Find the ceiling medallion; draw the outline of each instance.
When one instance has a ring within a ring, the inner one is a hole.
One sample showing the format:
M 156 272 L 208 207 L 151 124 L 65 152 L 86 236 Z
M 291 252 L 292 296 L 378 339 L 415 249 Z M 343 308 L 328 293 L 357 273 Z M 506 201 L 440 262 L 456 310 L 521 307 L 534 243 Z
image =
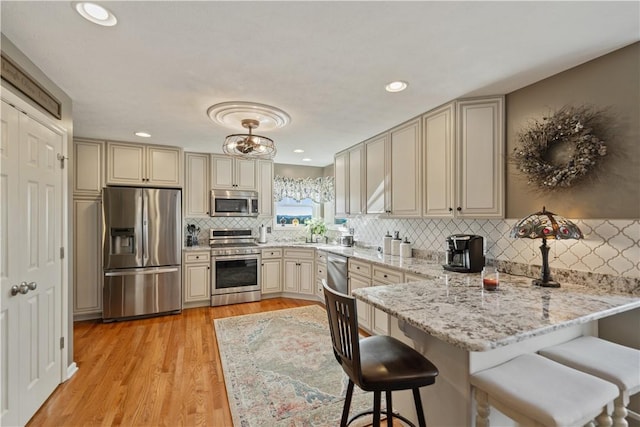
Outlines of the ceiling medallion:
M 252 158 L 265 159 L 272 159 L 276 153 L 275 145 L 272 139 L 262 136 L 252 134 L 252 130 L 260 126 L 260 121 L 253 119 L 242 119 L 241 126 L 249 130 L 249 134 L 233 134 L 226 137 L 223 146 L 224 153 L 229 155 Z
M 207 114 L 214 122 L 223 126 L 235 129 L 243 129 L 242 120 L 247 119 L 256 120 L 261 128 L 266 131 L 281 128 L 290 123 L 291 119 L 289 115 L 281 109 L 271 106 L 252 102 L 236 101 L 230 101 L 213 105 L 207 109 Z

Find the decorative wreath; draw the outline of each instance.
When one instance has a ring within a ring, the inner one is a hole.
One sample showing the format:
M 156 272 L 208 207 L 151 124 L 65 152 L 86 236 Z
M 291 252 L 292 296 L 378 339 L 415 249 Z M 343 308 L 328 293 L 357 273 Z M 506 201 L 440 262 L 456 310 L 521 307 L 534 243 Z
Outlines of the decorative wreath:
M 543 117 L 542 121 L 533 121 L 529 127 L 520 132 L 517 137 L 522 146 L 514 148 L 512 158 L 518 169 L 528 177 L 528 182 L 544 189 L 553 189 L 570 187 L 578 180 L 588 174 L 598 162 L 599 158 L 607 154 L 607 148 L 604 142 L 598 135 L 602 135 L 604 129 L 602 112 L 587 106 L 576 107 L 570 106 L 565 106 L 548 117 Z M 551 148 L 560 144 L 567 145 L 566 149 L 571 150 L 568 162 L 555 162 L 548 153 Z

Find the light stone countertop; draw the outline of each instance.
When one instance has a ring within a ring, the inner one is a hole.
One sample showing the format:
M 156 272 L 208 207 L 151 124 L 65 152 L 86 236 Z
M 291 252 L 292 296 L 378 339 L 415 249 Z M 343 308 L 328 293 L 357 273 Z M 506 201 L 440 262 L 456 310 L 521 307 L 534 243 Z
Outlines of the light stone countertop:
M 352 292 L 354 296 L 407 323 L 445 342 L 468 351 L 486 351 L 515 343 L 573 325 L 579 325 L 625 311 L 640 307 L 640 297 L 617 294 L 577 285 L 564 283 L 559 289 L 533 287 L 530 278 L 501 274 L 499 288 L 496 292 L 482 290 L 480 274 L 460 274 L 441 271 L 439 277 L 415 283 L 381 286 L 357 289 Z

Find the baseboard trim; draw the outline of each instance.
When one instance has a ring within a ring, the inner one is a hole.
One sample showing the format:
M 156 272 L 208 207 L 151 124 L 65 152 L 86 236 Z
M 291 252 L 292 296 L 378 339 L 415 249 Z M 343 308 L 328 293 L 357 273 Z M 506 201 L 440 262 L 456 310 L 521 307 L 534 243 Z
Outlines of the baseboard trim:
M 63 380 L 65 381 L 69 380 L 78 370 L 77 364 L 74 362 L 67 367 L 66 376 L 67 377 Z

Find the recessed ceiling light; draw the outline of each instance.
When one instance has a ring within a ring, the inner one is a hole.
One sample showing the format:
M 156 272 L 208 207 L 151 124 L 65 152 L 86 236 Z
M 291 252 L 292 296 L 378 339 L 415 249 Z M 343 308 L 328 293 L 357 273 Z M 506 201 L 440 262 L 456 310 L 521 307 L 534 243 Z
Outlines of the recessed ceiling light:
M 302 153 L 305 151 L 301 149 L 296 149 L 292 151 L 295 153 Z
M 303 158 L 302 161 L 307 162 L 309 162 L 313 160 L 310 158 Z
M 386 91 L 391 92 L 398 92 L 402 91 L 406 89 L 408 85 L 408 83 L 403 81 L 395 81 L 388 83 L 385 87 Z
M 148 138 L 152 137 L 150 136 L 152 135 L 146 132 L 135 132 L 135 135 L 139 137 Z
M 117 18 L 107 9 L 95 3 L 89 2 L 73 2 L 72 5 L 79 14 L 86 19 L 96 24 L 103 26 L 114 26 L 117 22 Z

